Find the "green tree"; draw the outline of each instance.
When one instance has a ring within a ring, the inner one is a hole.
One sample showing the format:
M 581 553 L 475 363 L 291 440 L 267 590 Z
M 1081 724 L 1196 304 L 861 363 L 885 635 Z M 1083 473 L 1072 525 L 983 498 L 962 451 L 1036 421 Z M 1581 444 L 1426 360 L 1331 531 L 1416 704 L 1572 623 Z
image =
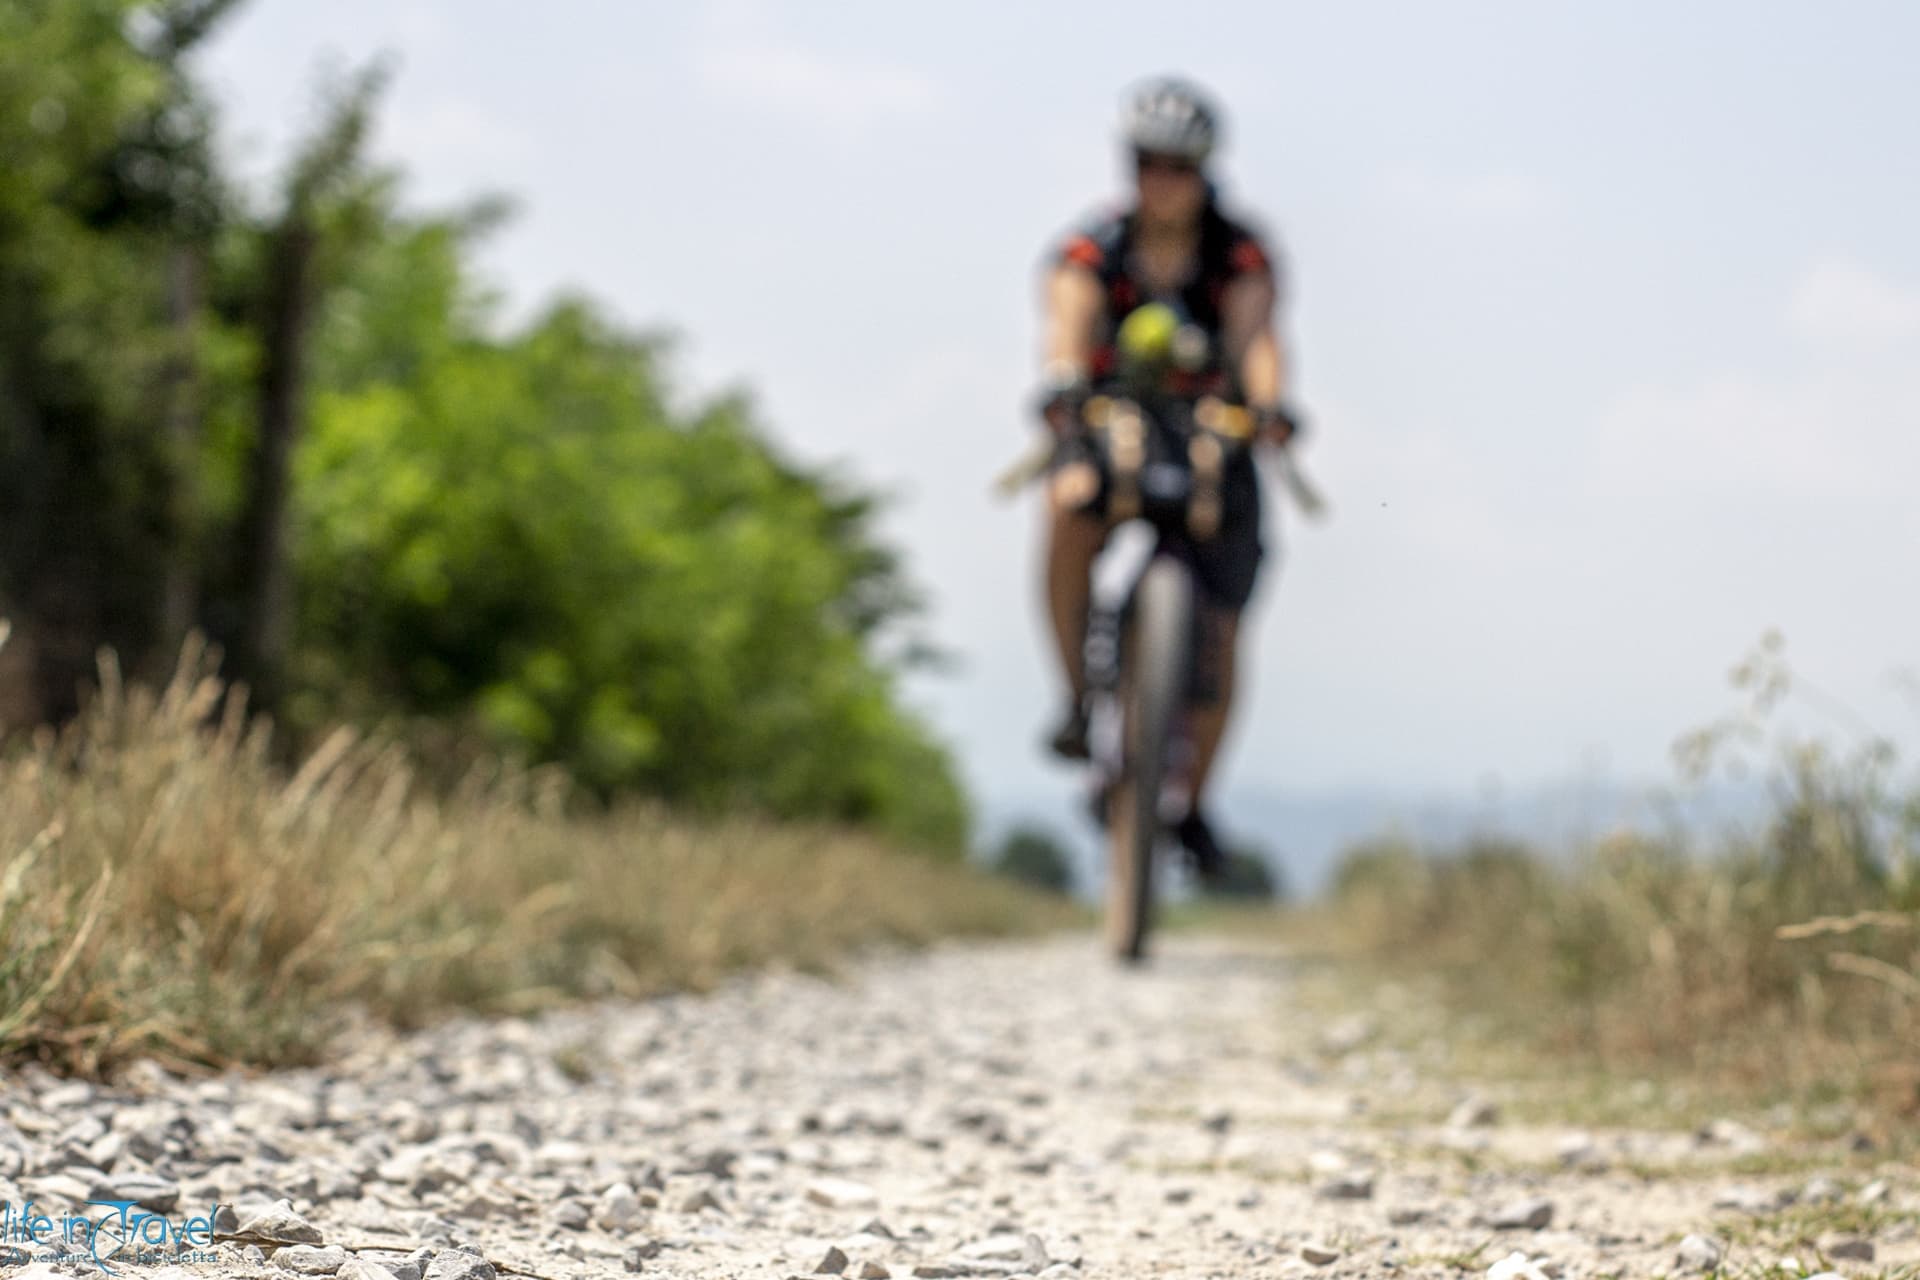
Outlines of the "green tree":
M 297 156 L 287 182 L 282 211 L 261 236 L 261 264 L 257 306 L 261 350 L 255 381 L 255 433 L 247 454 L 231 569 L 236 610 L 230 638 L 237 671 L 269 707 L 279 705 L 291 628 L 291 572 L 286 544 L 293 456 L 306 427 L 311 335 L 343 251 L 353 247 L 356 232 L 371 233 L 380 182 L 365 163 L 363 152 L 375 101 L 385 84 L 385 71 L 376 65 L 332 90 L 322 125 Z
M 0 8 L 0 297 L 0 608 L 16 616 L 18 644 L 32 657 L 23 694 L 32 715 L 67 713 L 103 642 L 139 661 L 182 616 L 178 585 L 191 540 L 182 499 L 194 465 L 183 402 L 197 343 L 193 271 L 218 226 L 224 197 L 213 169 L 209 114 L 183 68 L 183 58 L 226 6 L 206 3 L 134 4 L 121 0 L 10 0 Z
M 342 290 L 321 332 L 312 436 L 298 458 L 296 488 L 303 682 L 328 709 L 353 701 L 476 720 L 496 741 L 568 767 L 595 789 L 640 788 L 695 803 L 871 823 L 954 850 L 965 837 L 965 805 L 945 754 L 897 701 L 894 675 L 874 658 L 875 638 L 914 609 L 893 557 L 869 533 L 874 501 L 780 459 L 737 398 L 679 411 L 664 389 L 662 346 L 623 332 L 586 300 L 562 301 L 519 331 L 498 337 L 486 295 L 469 283 L 461 255 L 492 216 L 394 224 Z
M 1076 885 L 1071 855 L 1053 831 L 1034 825 L 1021 825 L 1009 830 L 991 859 L 995 872 L 1024 883 L 1053 893 L 1070 894 Z
M 398 214 L 399 175 L 374 169 L 362 154 L 383 76 L 378 67 L 340 81 L 264 214 L 232 190 L 217 166 L 216 121 L 191 73 L 190 50 L 234 7 L 231 0 L 0 0 L 0 613 L 17 623 L 4 663 L 25 672 L 26 718 L 65 717 L 105 645 L 137 671 L 156 669 L 196 624 L 225 645 L 231 669 L 297 728 L 335 718 L 423 718 L 568 769 L 598 793 L 637 789 L 694 805 L 866 823 L 956 854 L 965 841 L 967 808 L 946 752 L 902 701 L 895 651 L 913 653 L 917 595 L 873 526 L 879 506 L 870 493 L 780 456 L 742 396 L 689 406 L 671 393 L 663 344 L 622 330 L 589 300 L 566 300 L 510 332 L 469 273 L 471 243 L 502 214 L 497 201 L 440 219 Z M 23 700 L 0 688 L 0 705 L 17 720 Z
M 146 674 L 167 667 L 190 626 L 206 625 L 232 644 L 245 673 L 272 688 L 275 603 L 284 593 L 285 459 L 305 411 L 301 387 L 308 319 L 317 306 L 332 189 L 362 169 L 357 155 L 377 81 L 359 78 L 296 163 L 283 213 L 264 225 L 249 217 L 217 169 L 214 114 L 189 70 L 191 51 L 235 5 L 232 0 L 8 0 L 0 9 L 0 305 L 0 608 L 15 616 L 28 658 L 23 701 L 31 718 L 63 719 L 105 645 Z M 246 447 L 226 521 L 209 507 L 209 449 Z M 238 435 L 216 436 L 207 429 L 242 404 Z

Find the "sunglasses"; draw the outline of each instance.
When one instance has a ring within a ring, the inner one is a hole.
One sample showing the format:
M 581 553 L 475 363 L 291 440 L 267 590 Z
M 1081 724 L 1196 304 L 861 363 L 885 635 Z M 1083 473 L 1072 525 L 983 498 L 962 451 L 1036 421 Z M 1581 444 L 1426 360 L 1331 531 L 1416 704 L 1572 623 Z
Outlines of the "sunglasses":
M 1157 172 L 1184 176 L 1197 174 L 1201 168 L 1197 162 L 1181 156 L 1149 152 L 1136 152 L 1134 156 L 1136 171 L 1142 174 Z

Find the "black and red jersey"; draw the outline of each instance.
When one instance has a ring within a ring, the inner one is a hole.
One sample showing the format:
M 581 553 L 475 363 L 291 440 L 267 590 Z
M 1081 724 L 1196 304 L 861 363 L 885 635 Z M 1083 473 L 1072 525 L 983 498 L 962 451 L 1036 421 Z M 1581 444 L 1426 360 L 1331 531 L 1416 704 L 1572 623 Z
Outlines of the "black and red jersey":
M 1263 275 L 1278 282 L 1279 267 L 1260 237 L 1246 226 L 1230 218 L 1210 201 L 1203 214 L 1195 269 L 1183 287 L 1161 294 L 1148 289 L 1135 275 L 1132 247 L 1136 214 L 1131 210 L 1105 216 L 1066 237 L 1049 257 L 1048 266 L 1071 264 L 1091 270 L 1099 279 L 1106 297 L 1105 316 L 1094 346 L 1092 376 L 1097 380 L 1113 372 L 1116 361 L 1114 338 L 1121 320 L 1137 307 L 1154 300 L 1172 305 L 1183 317 L 1207 333 L 1214 362 L 1196 381 L 1192 391 L 1213 390 L 1229 378 L 1217 362 L 1221 346 L 1223 301 L 1228 285 L 1250 275 Z

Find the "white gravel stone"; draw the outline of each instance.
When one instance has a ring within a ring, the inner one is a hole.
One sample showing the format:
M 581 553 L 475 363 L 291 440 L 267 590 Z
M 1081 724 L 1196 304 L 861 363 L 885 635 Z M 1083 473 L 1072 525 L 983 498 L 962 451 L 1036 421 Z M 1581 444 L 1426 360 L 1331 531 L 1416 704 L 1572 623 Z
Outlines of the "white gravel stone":
M 1556 1159 L 1563 1167 L 1592 1169 L 1606 1165 L 1606 1158 L 1591 1135 L 1583 1132 L 1567 1134 L 1557 1142 L 1555 1148 Z
M 721 1210 L 724 1206 L 711 1188 L 706 1186 L 700 1186 L 686 1190 L 674 1198 L 672 1205 L 675 1211 L 684 1214 L 698 1214 L 707 1210 Z
M 179 1203 L 182 1191 L 177 1181 L 151 1173 L 131 1171 L 110 1176 L 104 1188 L 109 1194 L 98 1198 L 134 1200 L 142 1209 L 164 1214 L 173 1211 Z
M 397 1280 L 397 1272 L 376 1262 L 357 1257 L 351 1257 L 343 1264 L 336 1274 L 339 1280 Z
M 1817 1175 L 1806 1182 L 1800 1190 L 1799 1199 L 1804 1203 L 1818 1205 L 1836 1203 L 1844 1198 L 1844 1190 L 1836 1180 L 1823 1175 Z
M 87 1145 L 86 1152 L 88 1163 L 103 1170 L 111 1171 L 125 1152 L 128 1141 L 125 1132 L 108 1132 Z
M 1334 1056 L 1346 1056 L 1371 1041 L 1378 1033 L 1379 1027 L 1378 1019 L 1368 1012 L 1357 1012 L 1338 1019 L 1324 1030 L 1319 1039 L 1321 1051 Z
M 1780 1195 L 1749 1184 L 1734 1184 L 1723 1188 L 1715 1194 L 1712 1207 L 1759 1215 L 1774 1212 L 1788 1201 Z
M 252 1217 L 241 1222 L 236 1233 L 279 1243 L 317 1245 L 324 1243 L 322 1234 L 318 1228 L 294 1211 L 289 1201 L 281 1200 Z
M 1323 1198 L 1339 1200 L 1361 1200 L 1373 1198 L 1375 1187 L 1375 1176 L 1371 1170 L 1353 1170 L 1337 1175 L 1318 1186 L 1317 1193 Z
M 962 1245 L 957 1252 L 958 1257 L 974 1260 L 1017 1262 L 1024 1258 L 1027 1250 L 1025 1235 L 1010 1232 L 996 1234 Z
M 1342 1255 L 1341 1251 L 1331 1246 L 1315 1242 L 1307 1242 L 1300 1245 L 1299 1254 L 1302 1259 L 1315 1266 L 1325 1266 L 1338 1261 Z
M 816 1204 L 835 1209 L 859 1209 L 872 1208 L 878 1204 L 878 1196 L 873 1188 L 863 1183 L 836 1177 L 820 1177 L 808 1183 L 805 1192 L 806 1198 Z
M 1044 1241 L 1038 1233 L 1029 1232 L 1024 1235 L 1024 1244 L 1021 1260 L 1022 1265 L 1027 1271 L 1037 1273 L 1049 1266 L 1052 1260 Z
M 38 1200 L 64 1202 L 70 1206 L 79 1207 L 94 1197 L 95 1186 L 93 1182 L 76 1176 L 69 1172 L 63 1172 L 22 1180 L 23 1188 Z
M 303 1245 L 292 1245 L 277 1250 L 272 1257 L 273 1264 L 282 1269 L 306 1275 L 331 1275 L 339 1271 L 350 1259 L 346 1250 L 338 1246 L 318 1247 Z
M 1547 1272 L 1523 1252 L 1515 1251 L 1490 1266 L 1486 1274 L 1488 1280 L 1552 1280 Z
M 1307 1156 L 1307 1165 L 1310 1172 L 1324 1177 L 1345 1173 L 1352 1167 L 1353 1161 L 1341 1152 L 1317 1147 Z
M 1551 1222 L 1554 1214 L 1553 1202 L 1543 1197 L 1527 1197 L 1507 1203 L 1489 1214 L 1487 1220 L 1489 1225 L 1497 1229 L 1522 1229 L 1537 1230 L 1546 1228 Z
M 632 1226 L 641 1216 L 641 1206 L 634 1188 L 625 1183 L 616 1183 L 603 1192 L 596 1207 L 594 1220 L 602 1229 L 614 1232 L 621 1232 Z
M 1768 1144 L 1762 1135 L 1745 1124 L 1726 1118 L 1720 1118 L 1708 1122 L 1697 1131 L 1697 1139 L 1702 1145 L 1727 1147 L 1737 1154 L 1754 1154 L 1764 1149 Z
M 445 1250 L 437 1255 L 424 1273 L 424 1280 L 497 1280 L 496 1268 L 484 1257 L 457 1250 Z
M 1687 1270 L 1698 1271 L 1711 1271 L 1718 1266 L 1725 1253 L 1724 1247 L 1718 1240 L 1694 1232 L 1684 1237 L 1677 1248 L 1675 1260 L 1677 1265 Z
M 1454 1128 L 1474 1128 L 1494 1125 L 1499 1119 L 1499 1106 L 1491 1100 L 1477 1095 L 1470 1095 L 1454 1107 L 1447 1120 L 1447 1126 Z

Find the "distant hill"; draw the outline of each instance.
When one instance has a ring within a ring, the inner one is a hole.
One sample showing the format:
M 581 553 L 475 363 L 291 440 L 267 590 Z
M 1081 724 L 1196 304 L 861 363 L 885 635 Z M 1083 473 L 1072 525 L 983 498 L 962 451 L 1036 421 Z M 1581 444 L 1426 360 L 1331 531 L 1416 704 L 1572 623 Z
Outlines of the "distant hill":
M 1425 845 L 1444 846 L 1476 834 L 1499 834 L 1526 841 L 1550 852 L 1569 852 L 1615 829 L 1684 829 L 1704 833 L 1754 818 L 1764 811 L 1766 796 L 1761 784 L 1721 785 L 1679 793 L 1660 786 L 1579 780 L 1508 789 L 1489 786 L 1473 793 L 1358 786 L 1296 791 L 1264 786 L 1231 789 L 1218 805 L 1217 823 L 1222 840 L 1254 844 L 1268 852 L 1295 897 L 1312 897 L 1323 891 L 1342 851 L 1360 841 L 1397 832 Z M 1082 893 L 1095 894 L 1101 882 L 1099 833 L 1088 820 L 1083 792 L 1064 782 L 1059 787 L 1018 796 L 987 797 L 980 806 L 982 836 L 989 846 L 1015 822 L 1034 822 L 1050 827 L 1072 847 Z

